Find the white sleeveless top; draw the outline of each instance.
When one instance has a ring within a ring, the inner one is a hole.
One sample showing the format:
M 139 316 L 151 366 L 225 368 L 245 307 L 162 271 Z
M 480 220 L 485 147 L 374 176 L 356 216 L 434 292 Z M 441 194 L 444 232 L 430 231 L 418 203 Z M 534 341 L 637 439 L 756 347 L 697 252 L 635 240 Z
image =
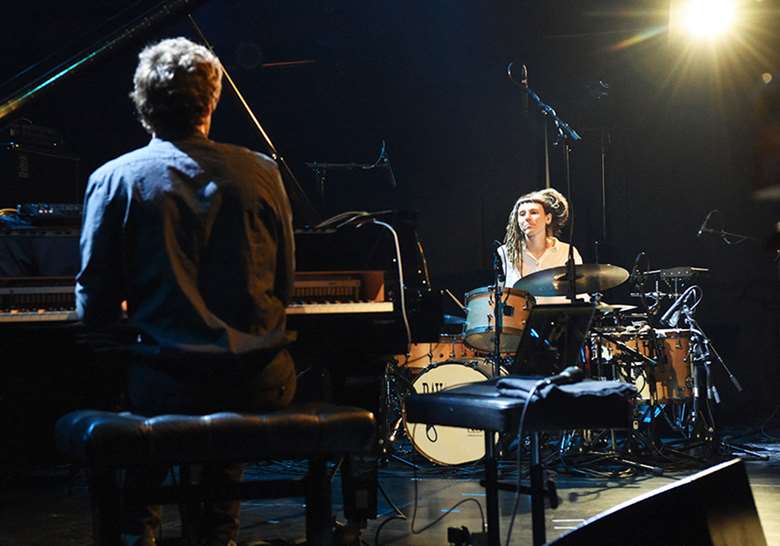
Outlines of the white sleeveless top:
M 519 269 L 520 263 L 515 268 L 509 264 L 506 245 L 499 246 L 498 253 L 501 258 L 506 278 L 505 286 L 511 288 L 520 279 L 538 271 L 557 267 L 566 266 L 570 245 L 554 238 L 552 246 L 546 249 L 542 256 L 537 259 L 524 248 L 522 255 L 522 274 Z M 557 303 L 568 303 L 568 298 L 564 296 L 557 296 L 547 297 L 535 296 L 536 303 L 542 304 Z M 573 250 L 575 264 L 582 264 L 583 261 L 575 246 Z M 581 295 L 579 299 L 587 299 Z

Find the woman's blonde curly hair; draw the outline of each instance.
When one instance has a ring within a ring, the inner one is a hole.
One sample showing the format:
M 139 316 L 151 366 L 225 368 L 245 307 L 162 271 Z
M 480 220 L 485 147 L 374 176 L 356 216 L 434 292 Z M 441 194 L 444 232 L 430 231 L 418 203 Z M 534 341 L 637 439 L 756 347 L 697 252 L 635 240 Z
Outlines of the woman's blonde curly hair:
M 521 195 L 515 203 L 509 215 L 504 242 L 510 264 L 518 269 L 522 275 L 522 253 L 524 242 L 524 236 L 518 225 L 517 216 L 519 207 L 525 203 L 538 203 L 542 205 L 545 212 L 552 215 L 552 221 L 547 227 L 547 236 L 558 235 L 569 219 L 569 205 L 567 200 L 558 190 L 548 188 Z

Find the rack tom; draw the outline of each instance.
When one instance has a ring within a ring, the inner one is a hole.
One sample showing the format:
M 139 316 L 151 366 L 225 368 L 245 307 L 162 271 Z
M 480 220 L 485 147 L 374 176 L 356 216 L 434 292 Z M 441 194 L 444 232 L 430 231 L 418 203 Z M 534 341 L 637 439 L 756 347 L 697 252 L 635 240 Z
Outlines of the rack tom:
M 495 288 L 490 286 L 476 289 L 471 291 L 466 294 L 467 315 L 465 329 L 465 343 L 476 350 L 488 353 L 494 352 L 496 328 L 494 313 L 495 309 Z M 500 353 L 515 353 L 519 345 L 529 314 L 535 303 L 534 296 L 524 291 L 513 288 L 504 288 L 500 293 L 501 301 L 503 308 L 500 348 Z

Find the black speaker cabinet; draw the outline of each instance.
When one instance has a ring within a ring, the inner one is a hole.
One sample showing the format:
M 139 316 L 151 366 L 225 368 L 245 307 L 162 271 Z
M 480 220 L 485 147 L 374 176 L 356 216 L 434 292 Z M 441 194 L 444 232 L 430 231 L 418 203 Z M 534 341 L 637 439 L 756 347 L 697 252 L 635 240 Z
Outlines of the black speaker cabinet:
M 592 545 L 612 546 L 767 546 L 766 540 L 759 520 L 744 464 L 740 459 L 733 459 L 622 504 L 588 520 L 580 526 L 549 544 L 556 546 Z
M 14 207 L 23 203 L 80 203 L 82 199 L 82 187 L 84 183 L 81 179 L 78 157 L 47 150 L 21 146 L 17 144 L 7 144 L 0 147 L 0 207 Z

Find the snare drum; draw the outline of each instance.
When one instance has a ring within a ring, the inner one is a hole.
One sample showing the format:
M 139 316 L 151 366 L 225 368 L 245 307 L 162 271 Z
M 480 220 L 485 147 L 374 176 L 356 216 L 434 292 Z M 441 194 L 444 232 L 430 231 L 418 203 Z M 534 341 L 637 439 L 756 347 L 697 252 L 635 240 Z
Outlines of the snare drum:
M 494 287 L 482 287 L 466 293 L 467 315 L 465 329 L 465 341 L 467 345 L 479 351 L 490 353 L 494 352 L 495 336 L 495 328 L 494 312 L 495 308 Z M 501 296 L 504 307 L 502 323 L 500 353 L 513 353 L 517 351 L 527 319 L 535 302 L 533 296 L 522 290 L 511 288 L 506 288 L 501 291 Z
M 464 344 L 463 336 L 457 335 L 448 335 L 442 334 L 438 343 L 411 343 L 407 354 L 395 355 L 394 358 L 398 365 L 406 367 L 413 372 L 419 372 L 436 362 L 474 357 L 476 354 L 474 350 Z
M 477 461 L 485 455 L 484 431 L 477 429 L 470 429 L 420 423 L 408 423 L 404 416 L 404 425 L 407 436 L 416 450 L 430 461 L 442 465 L 457 465 Z M 489 360 L 480 358 L 447 361 L 433 364 L 423 371 L 411 385 L 416 393 L 433 393 L 460 385 L 484 381 L 492 376 L 492 364 Z M 502 369 L 502 375 L 507 373 Z

